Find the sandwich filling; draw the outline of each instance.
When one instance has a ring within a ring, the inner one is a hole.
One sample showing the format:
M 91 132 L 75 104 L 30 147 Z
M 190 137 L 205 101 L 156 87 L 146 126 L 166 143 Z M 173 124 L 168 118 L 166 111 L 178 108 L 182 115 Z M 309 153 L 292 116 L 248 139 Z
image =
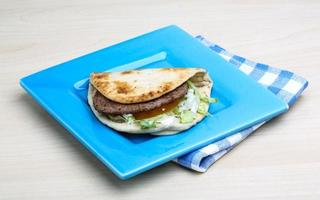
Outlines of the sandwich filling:
M 92 98 L 93 105 L 96 111 L 108 118 L 110 120 L 116 123 L 125 123 L 138 125 L 142 129 L 151 129 L 156 128 L 158 124 L 174 123 L 189 124 L 196 120 L 197 115 L 207 115 L 208 113 L 209 104 L 218 101 L 214 98 L 211 98 L 201 92 L 194 83 L 189 80 L 188 81 L 179 86 L 175 89 L 153 100 L 138 103 L 126 104 L 121 103 L 110 100 L 98 91 L 96 91 Z

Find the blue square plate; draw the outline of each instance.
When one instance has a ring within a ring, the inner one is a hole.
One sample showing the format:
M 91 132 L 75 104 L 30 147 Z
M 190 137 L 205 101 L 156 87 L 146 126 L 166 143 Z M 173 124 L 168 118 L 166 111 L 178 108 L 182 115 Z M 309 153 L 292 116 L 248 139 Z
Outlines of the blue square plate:
M 191 151 L 228 136 L 240 130 L 273 117 L 287 110 L 287 105 L 270 92 L 245 75 L 177 26 L 169 26 L 101 50 L 86 55 L 44 70 L 21 79 L 21 86 L 72 134 L 120 178 L 126 179 L 178 157 Z M 86 100 L 87 86 L 87 78 L 91 72 L 126 70 L 140 68 L 152 68 L 155 67 L 199 67 L 206 68 L 214 82 L 212 96 L 219 98 L 219 103 L 211 105 L 210 110 L 213 115 L 207 117 L 201 122 L 192 128 L 178 135 L 166 136 L 130 135 L 117 132 L 105 126 L 96 119 L 89 107 Z

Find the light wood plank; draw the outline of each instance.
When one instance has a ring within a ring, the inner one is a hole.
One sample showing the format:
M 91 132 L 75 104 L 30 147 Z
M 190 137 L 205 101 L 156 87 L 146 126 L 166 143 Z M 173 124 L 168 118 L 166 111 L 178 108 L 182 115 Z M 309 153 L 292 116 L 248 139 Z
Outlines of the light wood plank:
M 26 1 L 12 0 L 1 0 L 0 5 L 0 61 L 1 65 L 0 132 L 0 199 L 170 199 L 316 199 L 320 199 L 320 158 L 319 131 L 320 111 L 319 107 L 320 37 L 320 1 L 257 1 L 245 0 L 235 1 L 160 1 L 114 1 L 92 0 L 50 1 L 30 0 Z M 202 34 L 233 52 L 254 60 L 289 69 L 307 78 L 311 85 L 290 112 L 270 122 L 217 163 L 205 174 L 195 173 L 171 163 L 157 168 L 128 181 L 120 181 L 113 175 L 24 92 L 17 83 L 21 77 L 53 65 L 57 64 L 168 24 L 177 24 L 193 34 Z

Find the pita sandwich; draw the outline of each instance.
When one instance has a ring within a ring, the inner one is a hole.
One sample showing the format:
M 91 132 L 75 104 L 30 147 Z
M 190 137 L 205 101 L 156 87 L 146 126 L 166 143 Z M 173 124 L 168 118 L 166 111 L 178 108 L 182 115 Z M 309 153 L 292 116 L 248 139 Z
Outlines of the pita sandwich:
M 115 130 L 122 132 L 136 134 L 171 135 L 189 129 L 200 121 L 208 114 L 209 104 L 217 100 L 210 97 L 212 85 L 212 81 L 205 69 L 199 68 L 151 68 L 153 69 L 136 70 L 117 72 L 92 73 L 90 76 L 90 81 L 88 93 L 88 102 L 94 114 L 102 123 Z

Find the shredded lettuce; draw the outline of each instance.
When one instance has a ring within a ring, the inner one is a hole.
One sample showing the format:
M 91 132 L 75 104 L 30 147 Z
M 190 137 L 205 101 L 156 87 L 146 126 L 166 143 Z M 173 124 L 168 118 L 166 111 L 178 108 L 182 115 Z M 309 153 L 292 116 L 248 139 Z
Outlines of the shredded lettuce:
M 189 86 L 190 87 L 194 90 L 196 95 L 200 98 L 200 100 L 205 102 L 208 103 L 216 103 L 217 101 L 217 99 L 215 98 L 207 97 L 207 96 L 202 94 L 199 90 L 191 81 L 187 81 L 187 82 Z
M 199 98 L 201 99 L 200 100 L 207 103 L 216 103 L 218 101 L 217 98 L 214 98 L 203 96 Z
M 172 113 L 176 116 L 178 116 L 180 113 L 180 109 L 179 108 L 181 107 L 178 106 L 172 110 Z
M 218 101 L 217 98 L 214 98 L 208 97 L 200 92 L 198 88 L 190 81 L 187 81 L 189 87 L 193 89 L 195 94 L 200 100 L 199 106 L 198 107 L 197 112 L 201 114 L 206 115 L 211 114 L 206 110 L 208 110 L 210 102 L 211 103 L 216 103 Z
M 175 113 L 176 118 L 178 118 L 182 124 L 190 123 L 196 118 L 196 114 L 199 106 L 200 100 L 198 96 L 196 94 L 195 96 L 195 91 L 193 88 L 189 88 L 186 97 L 186 99 L 179 104 L 178 107 L 173 110 L 174 115 Z
M 201 100 L 201 98 L 202 96 L 200 92 L 196 86 L 189 80 L 188 79 L 187 83 L 189 87 L 193 89 L 197 97 L 198 96 L 199 96 Z
M 208 104 L 202 101 L 201 101 L 198 108 L 197 112 L 203 115 L 206 115 L 208 111 L 207 112 L 208 108 Z
M 180 121 L 182 124 L 191 123 L 194 119 L 196 116 L 197 115 L 193 112 L 189 110 L 187 110 L 183 111 L 180 115 Z
M 196 113 L 200 102 L 200 98 L 199 97 L 195 95 L 195 89 L 194 91 L 191 87 L 186 94 L 186 99 L 179 104 L 178 109 L 179 113 L 180 113 L 185 110 L 190 110 L 195 113 Z
M 208 112 L 209 104 L 217 102 L 217 99 L 208 97 L 206 95 L 202 94 L 196 86 L 190 81 L 188 81 L 189 88 L 186 97 L 186 99 L 179 104 L 177 108 L 176 108 L 172 111 L 179 120 L 180 118 L 180 123 L 184 124 L 185 123 L 192 123 L 193 121 L 196 117 L 197 113 L 204 115 L 209 115 L 210 113 Z
M 146 119 L 140 120 L 136 120 L 132 114 L 125 114 L 121 116 L 125 119 L 125 121 L 130 124 L 135 124 L 139 125 L 142 129 L 145 129 L 156 128 L 156 124 L 158 119 L 160 118 L 158 117 L 157 117 Z
M 125 114 L 121 116 L 125 119 L 125 120 L 127 123 L 132 124 L 135 122 L 135 119 L 132 114 Z
M 156 120 L 154 119 L 145 119 L 143 120 L 137 120 L 137 122 L 143 130 L 144 129 L 156 128 Z
M 113 121 L 121 123 L 126 121 L 124 117 L 120 115 L 107 115 L 108 118 Z

